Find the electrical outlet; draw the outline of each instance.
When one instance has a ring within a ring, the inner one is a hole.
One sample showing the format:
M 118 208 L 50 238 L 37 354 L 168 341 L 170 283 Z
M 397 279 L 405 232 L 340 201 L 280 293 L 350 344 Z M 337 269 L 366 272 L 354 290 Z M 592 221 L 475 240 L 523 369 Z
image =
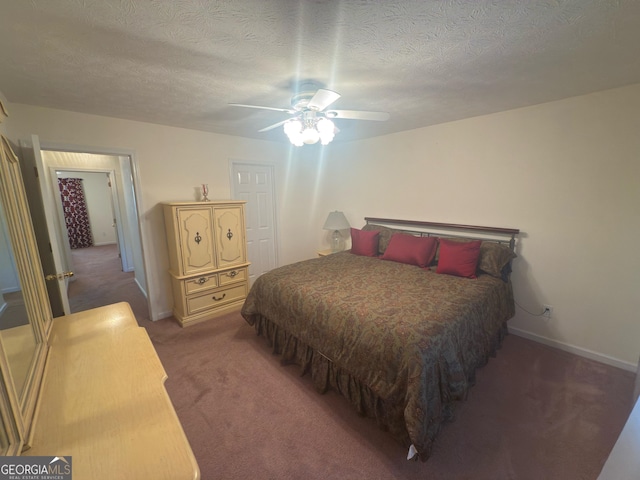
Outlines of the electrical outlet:
M 545 305 L 547 304 L 543 305 L 543 314 L 542 314 L 544 317 L 551 318 L 553 310 L 553 307 L 550 305 Z

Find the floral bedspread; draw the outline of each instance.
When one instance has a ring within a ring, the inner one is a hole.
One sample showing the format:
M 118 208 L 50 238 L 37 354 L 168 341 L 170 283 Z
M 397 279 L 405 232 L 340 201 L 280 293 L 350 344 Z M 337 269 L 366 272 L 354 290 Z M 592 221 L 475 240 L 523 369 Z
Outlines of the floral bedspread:
M 253 285 L 241 312 L 249 324 L 260 326 L 259 333 L 267 326 L 283 338 L 280 343 L 294 343 L 297 361 L 311 354 L 299 351 L 306 347 L 322 361 L 328 361 L 334 377 L 329 383 L 350 399 L 362 413 L 373 416 L 407 445 L 414 445 L 422 459 L 426 459 L 442 423 L 451 416 L 451 407 L 456 400 L 463 400 L 474 381 L 474 373 L 498 348 L 506 330 L 506 321 L 514 315 L 514 304 L 511 284 L 487 275 L 472 279 L 440 274 L 414 266 L 343 252 L 278 268 L 259 277 Z

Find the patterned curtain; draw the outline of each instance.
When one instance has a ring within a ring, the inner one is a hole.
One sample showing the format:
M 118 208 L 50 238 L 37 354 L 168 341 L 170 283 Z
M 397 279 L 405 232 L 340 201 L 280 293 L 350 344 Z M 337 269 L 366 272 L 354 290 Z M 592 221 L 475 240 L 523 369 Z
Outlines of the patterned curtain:
M 58 181 L 70 246 L 73 249 L 88 247 L 92 246 L 93 242 L 82 181 L 82 179 L 76 178 L 59 178 Z

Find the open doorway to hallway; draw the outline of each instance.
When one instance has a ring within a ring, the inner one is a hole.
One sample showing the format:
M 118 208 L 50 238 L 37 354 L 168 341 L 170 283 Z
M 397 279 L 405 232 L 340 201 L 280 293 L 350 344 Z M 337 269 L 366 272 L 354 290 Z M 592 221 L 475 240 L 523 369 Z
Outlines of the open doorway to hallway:
M 146 290 L 146 279 L 143 262 L 133 164 L 130 156 L 84 153 L 45 149 L 44 145 L 41 150 L 44 167 L 49 174 L 57 215 L 53 221 L 57 222 L 62 257 L 74 275 L 68 285 L 67 291 L 71 313 L 126 300 L 136 306 L 134 312 L 149 319 Z M 65 186 L 70 181 L 78 182 L 83 191 L 88 225 L 79 224 L 80 236 L 90 236 L 84 244 L 71 237 L 78 234 L 70 223 L 76 220 L 68 212 L 70 203 Z

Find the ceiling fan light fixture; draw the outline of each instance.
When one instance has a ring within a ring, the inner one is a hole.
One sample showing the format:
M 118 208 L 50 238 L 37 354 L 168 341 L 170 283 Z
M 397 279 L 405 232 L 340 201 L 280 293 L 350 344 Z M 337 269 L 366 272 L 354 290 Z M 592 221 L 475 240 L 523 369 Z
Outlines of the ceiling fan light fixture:
M 333 139 L 335 135 L 335 127 L 334 123 L 330 120 L 326 118 L 320 118 L 317 123 L 316 127 L 319 133 L 319 137 L 322 145 L 326 145 L 330 143 Z
M 287 136 L 292 144 L 296 146 L 302 146 L 303 144 L 302 130 L 303 126 L 302 122 L 298 119 L 293 119 L 284 123 L 284 131 Z
M 389 113 L 381 112 L 354 110 L 326 110 L 330 105 L 340 98 L 340 93 L 318 87 L 313 83 L 307 82 L 301 85 L 300 91 L 293 96 L 291 100 L 292 109 L 234 103 L 230 104 L 235 106 L 284 112 L 294 116 L 290 119 L 277 122 L 257 131 L 265 132 L 283 125 L 285 133 L 293 145 L 300 146 L 307 144 L 316 144 L 319 140 L 322 145 L 328 145 L 339 131 L 330 119 L 337 118 L 341 120 L 356 120 L 385 121 L 389 119 Z
M 320 139 L 320 134 L 316 128 L 312 125 L 307 127 L 303 130 L 302 135 L 303 143 L 308 145 L 317 143 Z
M 283 127 L 285 133 L 293 145 L 298 146 L 316 144 L 319 140 L 322 145 L 328 145 L 334 139 L 336 129 L 332 121 L 323 117 L 319 118 L 308 118 L 303 121 L 297 118 L 285 122 Z

